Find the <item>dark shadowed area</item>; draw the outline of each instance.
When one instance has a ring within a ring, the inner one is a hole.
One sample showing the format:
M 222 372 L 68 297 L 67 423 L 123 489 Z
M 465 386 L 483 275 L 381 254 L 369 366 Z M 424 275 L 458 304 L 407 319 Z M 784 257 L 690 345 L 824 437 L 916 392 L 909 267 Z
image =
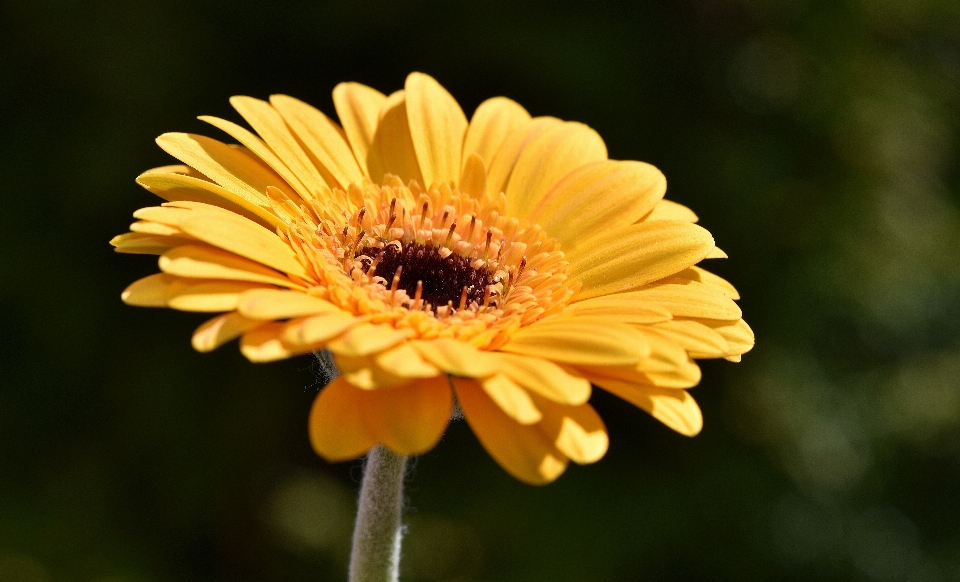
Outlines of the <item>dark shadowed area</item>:
M 392 93 L 414 69 L 432 74 L 458 99 L 468 115 L 489 96 L 511 96 L 533 113 L 588 123 L 605 138 L 611 158 L 653 162 L 668 176 L 668 198 L 689 205 L 730 257 L 709 266 L 736 284 L 758 346 L 739 363 L 705 362 L 703 383 L 692 391 L 704 411 L 705 429 L 694 440 L 677 435 L 641 411 L 605 393 L 592 397 L 612 436 L 609 454 L 596 465 L 572 467 L 553 485 L 538 489 L 516 482 L 492 461 L 463 422 L 454 422 L 437 448 L 417 460 L 410 477 L 404 581 L 697 581 L 786 580 L 948 582 L 960 579 L 960 3 L 950 0 L 693 0 L 627 3 L 518 2 L 122 1 L 8 0 L 0 4 L 0 430 L 0 582 L 344 581 L 360 462 L 329 465 L 313 455 L 306 436 L 307 413 L 321 383 L 309 356 L 265 366 L 248 363 L 232 343 L 206 356 L 192 351 L 188 338 L 206 315 L 127 307 L 118 298 L 126 284 L 157 269 L 155 257 L 114 254 L 106 241 L 127 230 L 133 210 L 160 202 L 133 182 L 140 171 L 175 162 L 152 141 L 163 132 L 184 130 L 226 139 L 196 115 L 242 120 L 227 103 L 231 95 L 290 94 L 334 115 L 330 92 L 339 81 L 358 81 Z

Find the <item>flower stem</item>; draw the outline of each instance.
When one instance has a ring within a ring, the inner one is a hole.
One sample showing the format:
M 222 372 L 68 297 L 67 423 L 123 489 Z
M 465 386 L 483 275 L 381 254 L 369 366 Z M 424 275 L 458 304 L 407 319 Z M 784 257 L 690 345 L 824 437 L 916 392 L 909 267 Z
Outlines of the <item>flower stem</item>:
M 353 535 L 349 572 L 349 582 L 397 582 L 399 574 L 400 548 L 402 535 L 401 522 L 403 480 L 405 471 L 406 457 L 395 454 L 378 444 L 367 454 L 360 492 L 358 512 Z

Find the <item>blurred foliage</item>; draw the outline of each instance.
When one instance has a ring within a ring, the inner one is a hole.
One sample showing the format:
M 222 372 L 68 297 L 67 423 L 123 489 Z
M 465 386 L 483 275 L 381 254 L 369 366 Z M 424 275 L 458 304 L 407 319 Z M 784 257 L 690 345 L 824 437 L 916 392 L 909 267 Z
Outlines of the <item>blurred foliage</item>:
M 454 423 L 437 449 L 417 460 L 410 484 L 404 579 L 413 580 L 851 580 L 933 582 L 960 580 L 960 135 L 960 4 L 952 0 L 689 0 L 639 3 L 401 2 L 110 0 L 99 2 L 8 0 L 0 5 L 0 165 L 5 197 L 0 226 L 0 581 L 287 581 L 344 579 L 359 462 L 330 466 L 313 456 L 306 439 L 306 413 L 318 388 L 310 358 L 259 367 L 244 361 L 233 345 L 202 356 L 188 346 L 198 315 L 124 307 L 117 296 L 127 283 L 156 269 L 151 258 L 112 255 L 106 241 L 126 228 L 133 210 L 157 202 L 132 182 L 140 171 L 172 162 L 151 140 L 167 130 L 217 134 L 193 116 L 207 113 L 238 120 L 226 101 L 233 94 L 291 93 L 333 114 L 329 92 L 338 81 L 357 80 L 389 93 L 414 69 L 433 74 L 470 113 L 486 96 L 509 95 L 533 112 L 586 122 L 604 135 L 613 158 L 646 160 L 659 166 L 670 180 L 669 197 L 691 206 L 731 258 L 710 266 L 737 284 L 759 344 L 739 365 L 709 361 L 696 395 L 707 417 L 703 434 L 692 440 L 673 434 L 639 411 L 602 393 L 593 397 L 611 432 L 611 451 L 598 465 L 574 468 L 546 489 L 514 482 L 488 458 L 463 423 Z

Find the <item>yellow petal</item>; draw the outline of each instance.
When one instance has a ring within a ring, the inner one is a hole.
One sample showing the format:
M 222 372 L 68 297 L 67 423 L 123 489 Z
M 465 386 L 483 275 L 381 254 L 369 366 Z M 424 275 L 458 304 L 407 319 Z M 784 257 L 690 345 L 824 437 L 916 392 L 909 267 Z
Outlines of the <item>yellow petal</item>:
M 299 287 L 280 273 L 258 263 L 223 250 L 205 245 L 192 244 L 179 246 L 164 253 L 159 262 L 160 269 L 169 274 L 190 278 L 222 279 L 258 282 L 287 287 Z
M 110 240 L 110 244 L 114 246 L 116 252 L 135 254 L 146 254 L 159 255 L 177 246 L 192 243 L 192 239 L 186 238 L 165 236 L 149 235 L 138 233 L 126 233 L 117 236 Z
M 245 96 L 235 96 L 230 99 L 231 105 L 235 108 L 288 167 L 292 170 L 307 189 L 308 195 L 323 190 L 325 186 L 337 186 L 336 182 L 325 178 L 303 149 L 278 111 L 265 101 Z
M 157 168 L 141 174 L 136 181 L 147 190 L 168 201 L 194 201 L 219 206 L 260 222 L 267 226 L 277 226 L 283 222 L 263 206 L 267 201 L 266 196 L 248 197 L 250 193 L 246 191 L 234 192 L 204 179 L 172 172 L 162 172 L 163 168 Z
M 407 116 L 411 135 L 425 187 L 438 183 L 450 183 L 455 184 L 460 176 L 462 146 L 467 126 L 467 119 L 456 100 L 434 79 L 428 75 L 414 72 L 406 78 L 405 89 L 407 100 Z
M 231 312 L 214 317 L 197 328 L 192 337 L 192 346 L 199 352 L 209 352 L 228 342 L 257 327 L 263 325 L 263 321 L 249 319 L 236 312 Z
M 529 393 L 503 374 L 497 374 L 481 380 L 481 386 L 486 393 L 501 410 L 517 422 L 524 425 L 535 424 L 541 420 L 542 416 Z
M 603 386 L 606 377 L 634 384 L 648 384 L 668 388 L 689 388 L 698 384 L 701 378 L 701 370 L 690 358 L 687 352 L 679 345 L 662 335 L 652 331 L 646 331 L 652 352 L 638 364 L 631 366 L 578 366 L 575 371 L 597 385 Z
M 327 349 L 336 354 L 347 356 L 365 356 L 385 350 L 395 346 L 406 339 L 411 335 L 411 330 L 400 330 L 387 325 L 379 325 L 364 323 L 354 327 L 328 344 Z
M 735 300 L 740 299 L 740 295 L 734 286 L 724 279 L 702 268 L 693 266 L 680 272 L 673 276 L 675 278 L 682 278 L 700 282 L 719 289 L 730 298 Z
M 626 291 L 669 276 L 689 267 L 702 259 L 713 246 L 713 239 L 709 232 L 700 227 L 689 223 L 672 221 L 643 222 L 615 229 L 593 237 L 568 254 L 571 275 L 581 282 L 582 286 L 574 298 L 581 299 Z
M 323 314 L 300 319 L 292 320 L 287 324 L 283 334 L 283 342 L 292 346 L 318 346 L 340 335 L 363 321 L 363 318 L 355 317 L 343 312 Z
M 415 381 L 403 387 L 383 390 L 364 391 L 361 396 L 363 420 L 369 433 L 395 453 L 410 456 L 423 454 L 433 448 L 442 436 L 450 418 L 453 402 L 452 390 L 446 376 Z
M 636 299 L 656 307 L 668 310 L 675 317 L 686 317 L 725 320 L 736 320 L 742 317 L 741 309 L 718 288 L 687 279 L 672 277 L 660 283 L 652 284 L 637 290 L 613 296 Z
M 530 116 L 524 108 L 517 103 L 504 97 L 493 97 L 480 104 L 472 117 L 464 139 L 463 154 L 464 161 L 474 154 L 478 155 L 488 167 L 492 161 L 494 156 L 510 133 L 530 120 Z
M 409 342 L 424 359 L 449 374 L 466 377 L 484 377 L 489 376 L 497 372 L 501 364 L 500 358 L 492 353 L 481 351 L 468 344 L 449 338 L 441 338 L 433 340 Z
M 647 331 L 651 348 L 651 354 L 639 364 L 638 368 L 648 382 L 664 388 L 688 388 L 698 384 L 702 376 L 701 371 L 697 365 L 680 345 L 664 336 L 653 331 Z
M 368 431 L 364 422 L 361 401 L 363 393 L 350 385 L 342 378 L 336 378 L 320 392 L 311 409 L 309 420 L 309 438 L 315 452 L 329 462 L 338 462 L 361 457 L 377 443 L 377 438 Z
M 203 136 L 180 133 L 166 133 L 157 138 L 157 142 L 165 151 L 189 165 L 195 168 L 221 186 L 248 200 L 262 199 L 267 186 L 276 187 L 292 198 L 298 197 L 281 176 L 262 163 L 258 163 L 241 150 L 226 145 L 220 142 Z
M 191 210 L 182 208 L 176 208 L 165 205 L 158 207 L 147 207 L 136 210 L 133 214 L 134 217 L 139 219 L 158 223 L 178 228 L 191 216 Z
M 483 197 L 487 193 L 486 176 L 486 170 L 483 162 L 479 155 L 475 154 L 471 154 L 464 163 L 463 172 L 460 178 L 459 187 L 461 191 L 476 199 Z
M 457 396 L 467 422 L 483 446 L 499 465 L 516 478 L 528 484 L 541 485 L 552 482 L 564 472 L 569 460 L 555 447 L 541 430 L 535 426 L 524 426 L 512 419 L 486 395 L 479 383 L 473 380 L 453 378 Z
M 594 130 L 585 125 L 574 122 L 568 122 L 544 132 L 526 144 L 520 154 L 514 167 L 505 191 L 507 198 L 507 209 L 510 215 L 520 218 L 526 218 L 541 198 L 562 178 L 570 172 L 588 163 L 606 159 L 607 153 L 603 140 Z
M 159 273 L 142 278 L 129 285 L 121 294 L 122 301 L 129 305 L 148 307 L 167 307 L 167 292 L 176 278 L 167 274 Z
M 563 122 L 558 119 L 550 117 L 539 117 L 530 120 L 518 123 L 509 132 L 494 152 L 492 160 L 487 163 L 488 169 L 488 192 L 496 194 L 504 191 L 519 157 L 525 146 L 550 129 L 562 126 Z
M 403 90 L 394 93 L 384 102 L 375 134 L 367 156 L 367 165 L 372 181 L 380 183 L 386 174 L 397 175 L 404 183 L 412 179 L 424 184 L 413 143 L 408 122 L 406 98 Z
M 212 207 L 199 211 L 195 211 L 181 226 L 184 232 L 212 245 L 234 253 L 286 273 L 301 277 L 307 277 L 306 271 L 291 248 L 274 233 L 247 219 L 227 211 Z
M 718 247 L 714 247 L 707 255 L 705 258 L 708 259 L 729 258 L 727 254 L 723 250 Z
M 730 347 L 726 340 L 718 333 L 709 327 L 693 320 L 676 320 L 655 324 L 651 327 L 656 331 L 663 334 L 685 349 L 692 358 L 718 358 L 730 354 Z
M 675 390 L 644 386 L 632 387 L 612 385 L 599 385 L 603 388 L 646 411 L 658 420 L 678 433 L 688 436 L 694 436 L 701 431 L 703 423 L 701 411 L 692 396 L 685 390 Z
M 501 354 L 502 365 L 501 374 L 525 389 L 558 403 L 572 405 L 580 405 L 589 399 L 591 389 L 589 381 L 569 374 L 552 362 L 541 359 L 510 354 Z
M 242 144 L 260 160 L 273 170 L 302 197 L 308 197 L 311 191 L 297 174 L 278 153 L 252 132 L 232 122 L 212 116 L 199 116 L 200 120 L 208 123 L 228 134 Z
M 578 316 L 610 317 L 624 323 L 639 324 L 646 324 L 671 320 L 671 313 L 666 309 L 658 305 L 653 305 L 639 298 L 631 297 L 626 293 L 591 298 L 571 304 L 565 312 Z
M 543 419 L 538 426 L 552 441 L 558 450 L 571 460 L 579 464 L 587 464 L 596 462 L 604 456 L 608 448 L 609 441 L 606 428 L 600 417 L 588 403 L 577 406 L 564 406 L 541 399 L 536 399 L 543 412 Z
M 299 292 L 274 289 L 265 289 L 246 292 L 241 296 L 237 309 L 239 313 L 248 318 L 256 320 L 275 320 L 295 318 L 325 313 L 337 313 L 341 310 L 327 301 Z
M 268 287 L 262 284 L 242 281 L 200 280 L 179 278 L 170 285 L 167 297 L 167 306 L 174 309 L 185 311 L 208 312 L 219 312 L 236 310 L 241 293 L 253 289 L 262 289 Z
M 343 376 L 350 384 L 363 390 L 377 390 L 398 388 L 409 384 L 416 379 L 396 375 L 378 366 L 374 357 L 369 356 L 355 357 L 343 356 L 338 354 L 334 354 L 335 361 Z
M 160 236 L 174 236 L 183 234 L 180 230 L 174 227 L 158 223 L 146 221 L 138 221 L 130 225 L 130 230 L 135 233 L 148 234 Z
M 386 99 L 385 95 L 374 89 L 358 83 L 339 83 L 333 91 L 333 98 L 337 114 L 342 125 L 355 157 L 363 171 L 370 175 L 367 165 L 368 153 L 371 147 L 377 126 L 380 111 Z
M 340 129 L 323 113 L 311 106 L 297 99 L 284 95 L 271 95 L 270 102 L 280 113 L 306 147 L 308 153 L 313 156 L 313 161 L 332 175 L 341 188 L 345 190 L 351 182 L 361 183 L 364 175 L 358 164 L 350 147 Z
M 742 319 L 734 322 L 730 322 L 707 320 L 702 319 L 697 321 L 701 324 L 709 327 L 722 336 L 727 342 L 729 347 L 727 355 L 737 355 L 745 353 L 749 351 L 753 348 L 755 341 L 754 333 L 747 323 Z
M 542 321 L 517 331 L 501 350 L 553 361 L 578 365 L 624 365 L 638 362 L 649 353 L 649 346 L 645 337 L 626 324 L 619 324 L 603 319 L 579 317 Z
M 424 361 L 420 355 L 407 341 L 378 354 L 373 358 L 378 366 L 400 377 L 409 378 L 428 378 L 441 375 L 440 369 Z
M 651 210 L 656 202 L 661 199 L 666 189 L 666 179 L 656 167 L 642 162 L 602 160 L 581 167 L 567 174 L 532 208 L 530 220 L 540 225 L 561 243 L 564 250 L 575 248 L 578 243 L 594 234 L 634 223 Z
M 285 324 L 280 322 L 271 322 L 262 325 L 244 334 L 240 341 L 240 350 L 242 354 L 254 363 L 265 363 L 280 360 L 307 353 L 314 350 L 305 346 L 293 347 L 283 342 L 281 338 L 285 330 Z
M 646 221 L 663 220 L 680 221 L 694 223 L 698 221 L 698 217 L 694 212 L 684 205 L 665 199 L 660 199 L 649 214 L 641 220 Z

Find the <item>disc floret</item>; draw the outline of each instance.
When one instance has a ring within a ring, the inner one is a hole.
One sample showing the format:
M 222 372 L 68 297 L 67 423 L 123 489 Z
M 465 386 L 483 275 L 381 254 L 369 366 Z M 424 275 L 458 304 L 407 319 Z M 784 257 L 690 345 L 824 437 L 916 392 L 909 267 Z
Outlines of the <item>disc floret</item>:
M 405 185 L 395 176 L 387 176 L 382 184 L 351 184 L 345 192 L 338 189 L 318 195 L 308 207 L 304 206 L 285 234 L 291 245 L 309 265 L 315 280 L 309 291 L 349 312 L 369 316 L 372 323 L 388 323 L 397 328 L 410 328 L 421 338 L 452 336 L 491 350 L 505 341 L 505 333 L 561 311 L 577 289 L 566 273 L 568 264 L 557 242 L 539 228 L 504 215 L 504 194 L 472 196 L 446 184 L 436 184 L 426 191 L 414 180 Z

